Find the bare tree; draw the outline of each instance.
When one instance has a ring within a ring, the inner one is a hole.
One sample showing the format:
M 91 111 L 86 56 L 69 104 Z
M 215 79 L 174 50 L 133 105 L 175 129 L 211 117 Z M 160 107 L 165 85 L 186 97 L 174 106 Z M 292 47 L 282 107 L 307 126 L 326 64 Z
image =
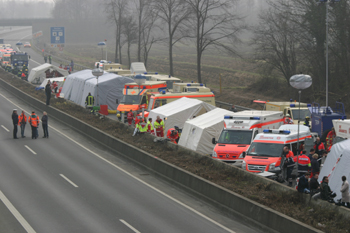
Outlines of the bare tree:
M 124 34 L 126 45 L 127 43 L 127 51 L 128 63 L 130 69 L 131 61 L 130 48 L 133 43 L 137 42 L 137 25 L 132 16 L 130 16 L 126 18 L 124 24 L 123 22 L 122 31 L 123 36 Z
M 260 14 L 259 19 L 259 24 L 253 29 L 254 35 L 252 41 L 252 45 L 255 46 L 255 55 L 257 60 L 261 60 L 275 69 L 282 73 L 288 84 L 289 78 L 293 75 L 297 73 L 297 67 L 298 63 L 297 56 L 297 52 L 299 44 L 298 41 L 299 30 L 298 25 L 294 23 L 291 13 L 293 9 L 288 5 L 282 5 L 279 2 L 276 6 L 275 3 L 272 7 Z
M 122 28 L 124 20 L 125 15 L 127 11 L 127 7 L 128 1 L 126 0 L 110 0 L 106 3 L 105 8 L 106 13 L 107 11 L 108 19 L 111 21 L 115 24 L 116 30 L 116 34 L 115 55 L 115 61 L 118 61 L 118 57 L 120 63 L 122 62 L 121 49 L 122 45 L 121 44 L 121 40 Z
M 150 51 L 154 43 L 155 43 L 164 39 L 164 38 L 154 36 L 157 34 L 156 31 L 159 28 L 156 23 L 158 16 L 157 11 L 153 11 L 148 11 L 148 14 L 146 18 L 145 16 L 144 22 L 144 26 L 141 32 L 141 39 L 142 41 L 141 46 L 141 50 L 143 54 L 143 60 L 145 64 L 146 68 L 147 67 L 148 57 Z
M 184 37 L 186 33 L 184 33 L 186 26 L 182 23 L 189 18 L 188 17 L 191 12 L 186 1 L 184 0 L 155 0 L 154 2 L 153 9 L 158 12 L 158 15 L 161 21 L 165 23 L 167 27 L 168 39 L 169 57 L 169 61 L 170 75 L 174 76 L 173 63 L 173 46 L 180 40 Z
M 142 34 L 144 27 L 145 23 L 145 19 L 147 18 L 149 4 L 150 4 L 152 0 L 134 0 L 134 1 L 136 8 L 137 21 L 138 31 L 138 39 L 137 58 L 139 63 L 141 60 L 142 42 Z
M 216 47 L 218 49 L 222 49 L 226 52 L 237 54 L 235 50 L 235 46 L 239 41 L 238 34 L 245 28 L 238 23 L 243 19 L 236 14 L 231 13 L 234 9 L 234 3 L 238 2 L 235 0 L 186 0 L 192 11 L 193 17 L 193 21 L 191 24 L 193 28 L 195 41 L 196 41 L 197 59 L 197 68 L 198 82 L 202 83 L 201 70 L 201 61 L 203 53 L 205 50 L 212 46 Z

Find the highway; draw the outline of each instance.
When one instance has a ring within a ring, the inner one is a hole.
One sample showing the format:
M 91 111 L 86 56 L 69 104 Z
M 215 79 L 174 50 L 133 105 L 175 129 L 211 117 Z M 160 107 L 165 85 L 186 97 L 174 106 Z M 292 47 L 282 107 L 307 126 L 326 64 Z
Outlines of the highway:
M 173 186 L 146 170 L 141 169 L 118 155 L 121 151 L 110 152 L 67 126 L 56 121 L 49 117 L 49 139 L 42 138 L 43 134 L 40 126 L 38 139 L 30 139 L 30 126 L 26 127 L 25 137 L 15 141 L 12 137 L 13 127 L 11 117 L 12 111 L 15 107 L 19 113 L 22 108 L 28 113 L 33 110 L 18 98 L 0 87 L 0 146 L 1 152 L 0 161 L 0 232 L 48 232 L 52 233 L 73 232 L 100 232 L 148 232 L 152 233 L 161 232 L 204 232 L 262 232 L 257 228 L 246 225 L 244 219 L 233 217 L 202 201 L 197 197 Z M 42 57 L 29 49 L 25 49 L 31 56 L 30 64 L 31 68 L 43 63 Z M 6 37 L 21 39 L 32 32 L 30 28 L 3 37 L 6 42 Z M 43 112 L 35 111 L 41 117 Z M 26 38 L 23 42 L 30 39 Z

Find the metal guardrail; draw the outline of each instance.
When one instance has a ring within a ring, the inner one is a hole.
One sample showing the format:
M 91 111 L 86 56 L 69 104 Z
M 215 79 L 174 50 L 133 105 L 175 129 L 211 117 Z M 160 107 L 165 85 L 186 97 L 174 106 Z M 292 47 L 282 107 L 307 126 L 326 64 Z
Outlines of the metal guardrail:
M 256 110 L 254 109 L 242 106 L 232 104 L 224 102 L 219 101 L 215 101 L 216 106 L 222 108 L 224 108 L 230 110 L 232 107 L 234 105 L 237 111 L 250 110 Z

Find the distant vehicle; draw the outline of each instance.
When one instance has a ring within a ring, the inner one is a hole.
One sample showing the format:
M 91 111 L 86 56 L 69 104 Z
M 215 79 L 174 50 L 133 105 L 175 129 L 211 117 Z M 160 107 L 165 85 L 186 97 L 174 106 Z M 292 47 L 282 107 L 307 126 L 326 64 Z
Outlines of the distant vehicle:
M 25 42 L 24 44 L 24 48 L 28 47 L 31 48 L 31 44 L 29 42 Z

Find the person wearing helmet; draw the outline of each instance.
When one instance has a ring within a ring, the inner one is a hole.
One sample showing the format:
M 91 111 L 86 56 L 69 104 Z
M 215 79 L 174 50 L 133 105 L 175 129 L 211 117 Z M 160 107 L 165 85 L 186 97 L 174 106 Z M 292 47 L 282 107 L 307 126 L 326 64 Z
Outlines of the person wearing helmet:
M 307 116 L 306 115 L 305 120 L 303 125 L 309 127 L 310 129 L 310 118 L 311 117 Z
M 293 120 L 290 118 L 290 114 L 286 114 L 285 118 L 284 119 L 284 124 L 293 124 Z

